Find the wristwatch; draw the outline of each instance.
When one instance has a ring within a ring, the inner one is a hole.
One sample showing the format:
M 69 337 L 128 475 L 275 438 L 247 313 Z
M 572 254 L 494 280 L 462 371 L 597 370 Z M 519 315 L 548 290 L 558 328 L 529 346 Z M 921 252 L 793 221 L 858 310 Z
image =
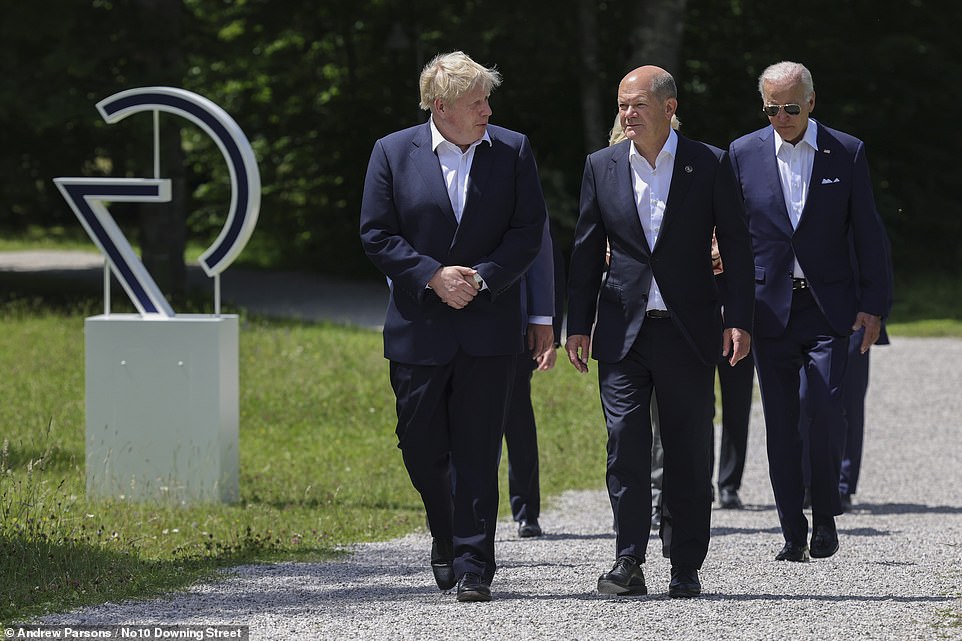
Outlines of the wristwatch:
M 480 275 L 480 274 L 476 272 L 473 276 L 474 282 L 476 283 L 477 289 L 481 289 L 482 288 L 484 283 L 483 279 Z

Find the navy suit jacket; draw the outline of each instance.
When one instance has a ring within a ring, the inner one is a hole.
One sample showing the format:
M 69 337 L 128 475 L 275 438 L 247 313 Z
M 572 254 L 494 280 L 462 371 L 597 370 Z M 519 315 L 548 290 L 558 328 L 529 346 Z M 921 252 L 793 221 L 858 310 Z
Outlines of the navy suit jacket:
M 542 236 L 542 242 L 537 256 L 523 278 L 522 284 L 523 309 L 525 314 L 526 324 L 531 316 L 553 317 L 555 313 L 554 308 L 555 275 L 553 243 L 550 234 L 548 220 L 546 219 Z
M 366 176 L 360 214 L 360 235 L 366 255 L 393 282 L 383 332 L 385 358 L 406 364 L 431 365 L 450 363 L 459 349 L 472 356 L 512 355 L 522 352 L 525 325 L 520 280 L 539 251 L 546 217 L 546 209 L 530 144 L 524 135 L 489 124 L 487 129 L 492 145 L 482 142 L 475 151 L 465 205 L 460 225 L 455 218 L 437 157 L 432 150 L 429 122 L 385 136 L 374 144 Z M 487 287 L 461 311 L 448 306 L 426 285 L 439 268 L 453 264 L 476 268 Z
M 568 335 L 590 335 L 597 314 L 592 343 L 593 358 L 611 363 L 623 359 L 636 339 L 645 318 L 647 299 L 653 275 L 677 326 L 703 364 L 715 366 L 721 355 L 723 325 L 751 331 L 753 308 L 752 264 L 749 238 L 726 152 L 678 135 L 678 144 L 662 227 L 655 247 L 649 247 L 636 207 L 629 157 L 629 140 L 596 152 L 587 157 L 582 186 L 580 211 L 569 270 L 569 311 L 567 321 Z M 715 228 L 720 251 L 724 259 L 728 282 L 727 299 L 721 301 L 711 266 L 711 238 Z M 611 247 L 610 264 L 605 274 L 605 239 Z M 723 302 L 725 309 L 724 322 L 720 310 Z
M 755 264 L 756 302 L 755 331 L 761 336 L 778 337 L 786 328 L 791 310 L 793 259 L 797 258 L 819 307 L 835 332 L 843 336 L 848 335 L 858 311 L 885 316 L 890 311 L 892 295 L 887 236 L 875 205 L 863 142 L 852 136 L 817 123 L 817 147 L 807 199 L 797 227 L 793 230 L 784 199 L 775 156 L 774 129 L 769 126 L 735 140 L 730 147 L 730 154 L 744 205 L 752 240 Z

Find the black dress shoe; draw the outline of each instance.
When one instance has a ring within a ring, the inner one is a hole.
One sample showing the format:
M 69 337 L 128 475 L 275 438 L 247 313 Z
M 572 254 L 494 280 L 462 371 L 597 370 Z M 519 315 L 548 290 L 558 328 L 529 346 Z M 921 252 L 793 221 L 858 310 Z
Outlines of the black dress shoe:
M 457 585 L 457 601 L 462 602 L 484 602 L 491 601 L 491 593 L 490 588 L 482 579 L 480 575 L 468 572 L 464 574 Z
M 542 530 L 537 520 L 538 519 L 523 519 L 519 522 L 518 531 L 519 537 L 524 538 L 538 537 L 542 535 Z
M 453 543 L 450 541 L 443 541 L 438 538 L 434 538 L 432 542 L 431 557 L 431 566 L 434 577 L 439 589 L 446 591 L 452 589 L 456 584 L 456 580 L 453 567 Z
M 647 591 L 644 574 L 638 560 L 631 556 L 620 556 L 614 564 L 612 570 L 599 576 L 597 591 L 603 594 L 612 594 L 625 596 L 632 595 L 646 595 Z
M 671 580 L 669 586 L 669 596 L 672 598 L 687 598 L 696 597 L 701 594 L 701 586 L 696 569 L 672 567 L 671 572 Z
M 839 543 L 836 529 L 833 518 L 829 518 L 826 522 L 813 524 L 813 531 L 810 546 L 810 553 L 812 558 L 825 558 L 833 556 L 839 550 Z
M 847 513 L 852 512 L 853 506 L 852 495 L 844 492 L 840 492 L 840 501 L 843 512 Z
M 775 561 L 805 562 L 809 561 L 809 548 L 803 544 L 798 545 L 787 542 L 776 556 Z
M 737 490 L 729 488 L 721 488 L 720 493 L 720 507 L 723 509 L 744 509 L 744 506 L 738 495 Z

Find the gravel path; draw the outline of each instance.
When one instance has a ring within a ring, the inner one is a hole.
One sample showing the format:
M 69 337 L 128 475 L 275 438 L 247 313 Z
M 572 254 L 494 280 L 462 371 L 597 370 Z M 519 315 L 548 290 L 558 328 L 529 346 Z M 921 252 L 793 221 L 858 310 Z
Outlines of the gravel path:
M 656 539 L 651 541 L 646 569 L 650 594 L 644 597 L 605 597 L 594 592 L 597 575 L 611 565 L 614 544 L 610 510 L 604 490 L 567 493 L 551 502 L 541 521 L 547 534 L 539 540 L 519 540 L 511 524 L 502 523 L 496 545 L 501 565 L 493 586 L 495 600 L 485 604 L 460 604 L 435 588 L 427 563 L 430 538 L 423 531 L 387 542 L 360 545 L 342 560 L 326 563 L 266 564 L 234 568 L 219 582 L 197 586 L 165 599 L 100 606 L 44 619 L 48 624 L 249 624 L 252 639 L 511 639 L 741 639 L 962 639 L 962 456 L 959 433 L 962 411 L 962 340 L 895 338 L 889 347 L 873 349 L 864 466 L 855 512 L 838 518 L 841 546 L 838 555 L 806 564 L 777 563 L 772 559 L 782 543 L 768 478 L 760 403 L 754 406 L 742 496 L 748 507 L 743 511 L 714 511 L 710 553 L 701 574 L 704 596 L 680 601 L 666 597 L 669 569 Z

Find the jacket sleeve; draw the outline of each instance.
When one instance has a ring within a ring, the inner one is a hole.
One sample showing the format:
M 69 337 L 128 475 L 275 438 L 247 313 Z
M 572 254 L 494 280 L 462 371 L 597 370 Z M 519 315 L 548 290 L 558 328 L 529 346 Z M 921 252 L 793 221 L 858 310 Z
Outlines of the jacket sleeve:
M 394 286 L 412 293 L 419 300 L 423 299 L 426 284 L 442 265 L 431 257 L 415 250 L 402 234 L 400 220 L 394 198 L 394 175 L 383 143 L 380 139 L 373 148 L 366 174 L 360 212 L 360 234 L 363 250 L 376 267 L 392 281 Z
M 594 171 L 590 155 L 586 161 L 582 182 L 578 222 L 575 231 L 575 239 L 569 266 L 567 335 L 590 335 L 595 316 L 598 294 L 604 269 L 605 253 L 607 233 L 602 220 L 598 203 Z

